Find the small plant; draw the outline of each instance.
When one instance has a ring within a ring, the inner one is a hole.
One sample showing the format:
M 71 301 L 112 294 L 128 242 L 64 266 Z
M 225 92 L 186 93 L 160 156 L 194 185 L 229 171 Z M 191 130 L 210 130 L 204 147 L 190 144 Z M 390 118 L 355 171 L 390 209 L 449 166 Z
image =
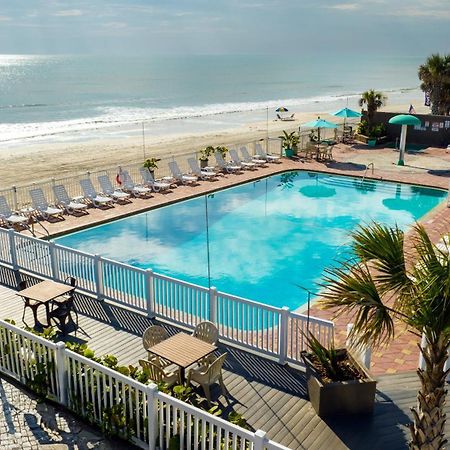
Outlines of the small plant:
M 286 150 L 287 149 L 291 149 L 295 151 L 297 150 L 298 145 L 300 138 L 297 132 L 295 131 L 288 133 L 289 132 L 283 130 L 283 135 L 279 136 L 279 137 L 282 141 L 282 148 Z
M 213 146 L 207 146 L 207 147 L 200 151 L 199 161 L 205 161 L 207 162 L 210 156 L 214 153 L 215 149 Z
M 215 146 L 215 151 L 217 151 L 221 153 L 222 157 L 226 158 L 225 157 L 227 152 L 228 152 L 228 148 L 225 146 L 217 146 L 216 148 Z
M 154 158 L 150 158 L 146 159 L 143 165 L 143 166 L 151 171 L 153 171 L 157 169 L 158 167 L 157 162 L 161 160 L 160 159 Z

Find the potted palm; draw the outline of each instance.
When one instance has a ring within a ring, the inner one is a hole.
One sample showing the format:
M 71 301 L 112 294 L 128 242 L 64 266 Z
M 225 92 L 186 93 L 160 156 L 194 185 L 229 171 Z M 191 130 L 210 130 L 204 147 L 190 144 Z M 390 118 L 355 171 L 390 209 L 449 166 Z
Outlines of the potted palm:
M 213 146 L 207 146 L 207 147 L 200 151 L 199 162 L 200 160 L 200 167 L 203 168 L 207 167 L 209 163 L 209 158 L 213 153 L 215 150 Z
M 285 155 L 286 157 L 291 158 L 295 155 L 297 154 L 299 139 L 299 138 L 298 134 L 294 131 L 290 133 L 286 132 L 288 131 L 283 130 L 283 135 L 279 136 L 281 140 L 283 151 L 284 149 Z
M 336 349 L 333 344 L 329 349 L 325 347 L 311 334 L 308 338 L 309 351 L 302 351 L 301 356 L 305 365 L 309 398 L 314 409 L 320 417 L 341 414 L 367 414 L 373 412 L 376 388 L 376 382 L 367 371 L 352 355 L 346 348 Z
M 154 178 L 154 171 L 158 168 L 157 163 L 160 160 L 156 158 L 149 158 L 145 160 L 143 166 L 144 167 L 148 169 Z
M 410 426 L 411 438 L 409 448 L 417 450 L 426 448 L 436 450 L 444 448 L 446 442 L 444 405 L 446 393 L 446 378 L 449 371 L 445 369 L 450 343 L 450 259 L 448 254 L 449 246 L 443 249 L 434 245 L 423 226 L 417 223 L 407 241 L 402 230 L 374 223 L 360 228 L 353 233 L 352 253 L 358 257 L 358 261 L 348 261 L 327 271 L 324 284 L 326 289 L 320 304 L 326 308 L 331 308 L 338 313 L 346 312 L 354 315 L 352 333 L 356 343 L 369 344 L 376 347 L 393 339 L 397 324 L 406 325 L 407 329 L 418 337 L 422 336 L 426 344 L 419 347 L 425 366 L 417 371 L 420 382 L 417 405 L 413 409 L 413 422 Z
M 370 146 L 375 146 L 385 130 L 384 130 L 378 125 L 374 125 L 374 116 L 376 111 L 386 104 L 387 98 L 383 93 L 370 89 L 362 94 L 358 104 L 363 108 L 367 108 L 362 110 L 363 118 L 358 128 L 358 138 Z

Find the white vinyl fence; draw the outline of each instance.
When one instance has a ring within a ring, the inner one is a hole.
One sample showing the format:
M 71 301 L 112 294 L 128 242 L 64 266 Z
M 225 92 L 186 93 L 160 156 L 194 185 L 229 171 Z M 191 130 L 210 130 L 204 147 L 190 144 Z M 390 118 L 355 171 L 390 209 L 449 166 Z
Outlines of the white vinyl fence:
M 99 300 L 106 300 L 145 313 L 150 317 L 155 317 L 177 325 L 192 329 L 201 321 L 209 320 L 217 325 L 221 341 L 285 363 L 302 364 L 300 352 L 306 349 L 305 336 L 310 333 L 317 337 L 322 344 L 329 345 L 333 339 L 334 327 L 333 322 L 292 312 L 287 308 L 279 308 L 221 292 L 212 287 L 210 289 L 147 270 L 134 267 L 98 256 L 85 253 L 61 246 L 55 243 L 22 235 L 11 230 L 0 229 L 1 261 L 7 264 L 17 271 L 24 271 L 37 276 L 63 282 L 70 275 L 77 279 L 79 291 L 95 297 Z
M 175 443 L 180 444 L 170 448 L 208 449 L 289 450 L 283 446 L 267 439 L 265 432 L 260 430 L 253 432 L 239 427 L 159 391 L 155 384 L 146 385 L 67 349 L 63 342 L 54 343 L 0 320 L 0 372 L 9 376 L 41 394 L 67 407 L 79 415 L 109 431 L 121 435 L 142 448 L 155 449 L 167 449 Z

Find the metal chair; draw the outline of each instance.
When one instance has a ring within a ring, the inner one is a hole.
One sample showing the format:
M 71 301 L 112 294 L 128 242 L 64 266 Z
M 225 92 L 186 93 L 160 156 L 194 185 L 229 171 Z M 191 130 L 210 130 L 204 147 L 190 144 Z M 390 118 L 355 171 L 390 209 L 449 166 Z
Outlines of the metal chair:
M 24 302 L 24 308 L 22 318 L 22 322 L 23 322 L 25 326 L 29 327 L 25 320 L 26 309 L 29 308 L 32 310 L 34 321 L 34 326 L 36 327 L 39 322 L 37 315 L 37 311 L 41 303 L 23 296 L 22 298 Z M 20 296 L 20 292 L 28 287 L 28 284 L 26 280 L 23 280 L 19 282 L 18 287 L 19 294 Z
M 150 380 L 156 383 L 164 382 L 170 387 L 177 383 L 181 383 L 180 376 L 180 372 L 178 368 L 172 371 L 165 370 L 159 366 L 150 361 L 140 359 L 139 362 L 144 371 L 148 375 Z
M 75 332 L 78 328 L 78 315 L 74 303 L 74 299 L 73 294 L 63 301 L 53 302 L 53 307 L 50 313 L 50 323 L 54 322 L 64 335 L 67 334 L 67 327 L 70 320 L 76 325 Z M 74 315 L 75 319 L 71 316 Z

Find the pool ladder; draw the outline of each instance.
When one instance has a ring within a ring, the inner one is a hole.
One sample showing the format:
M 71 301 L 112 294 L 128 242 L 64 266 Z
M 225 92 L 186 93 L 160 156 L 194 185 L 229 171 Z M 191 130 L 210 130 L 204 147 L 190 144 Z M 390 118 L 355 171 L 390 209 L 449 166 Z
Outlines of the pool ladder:
M 372 162 L 368 164 L 367 163 L 366 168 L 364 174 L 362 178 L 361 184 L 364 183 L 369 167 L 371 167 L 371 174 L 373 177 L 374 171 L 374 163 Z

